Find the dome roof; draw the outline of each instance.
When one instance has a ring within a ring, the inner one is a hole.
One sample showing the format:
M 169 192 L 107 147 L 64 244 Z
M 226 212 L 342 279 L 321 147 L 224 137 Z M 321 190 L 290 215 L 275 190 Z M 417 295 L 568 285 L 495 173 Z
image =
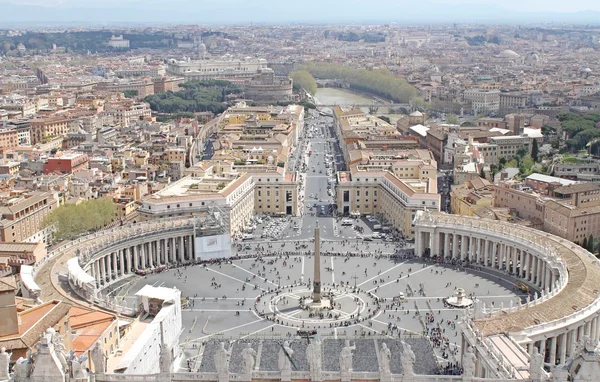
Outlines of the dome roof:
M 414 112 L 409 115 L 412 117 L 422 117 L 423 115 L 422 113 L 417 110 L 417 111 Z
M 498 57 L 511 59 L 515 59 L 520 57 L 520 55 L 515 52 L 511 50 L 503 50 L 498 56 Z

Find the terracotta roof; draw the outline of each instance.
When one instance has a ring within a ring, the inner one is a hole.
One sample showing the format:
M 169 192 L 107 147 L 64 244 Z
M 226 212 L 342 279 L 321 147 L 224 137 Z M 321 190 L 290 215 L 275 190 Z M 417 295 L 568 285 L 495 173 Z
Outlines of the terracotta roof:
M 67 315 L 71 305 L 65 303 L 57 300 L 53 300 L 43 304 L 19 313 L 20 321 L 19 332 L 11 335 L 0 337 L 0 346 L 10 349 L 20 349 L 33 347 L 39 339 L 41 334 L 47 329 L 57 324 L 61 319 Z

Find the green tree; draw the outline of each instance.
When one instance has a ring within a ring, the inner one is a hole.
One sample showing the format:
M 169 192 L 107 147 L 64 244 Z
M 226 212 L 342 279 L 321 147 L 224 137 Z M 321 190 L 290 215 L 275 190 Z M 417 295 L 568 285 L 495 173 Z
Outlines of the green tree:
M 480 169 L 480 171 L 479 176 L 484 179 L 486 179 L 484 168 L 483 164 Z
M 117 211 L 116 206 L 111 198 L 104 198 L 88 200 L 78 204 L 71 204 L 63 205 L 46 216 L 43 223 L 44 227 L 52 227 L 55 231 L 54 236 L 55 240 L 59 240 L 72 239 L 85 232 L 96 231 L 104 227 L 116 218 Z
M 452 113 L 447 115 L 447 122 L 450 124 L 457 125 L 459 121 L 458 118 L 459 117 L 455 114 Z
M 594 253 L 595 247 L 594 239 L 593 234 L 590 234 L 589 238 L 588 239 L 587 248 L 589 252 Z
M 538 160 L 539 150 L 538 144 L 536 139 L 534 139 L 532 143 L 531 157 L 532 157 L 535 162 L 539 161 Z
M 584 237 L 583 242 L 581 246 L 585 249 L 587 250 L 589 246 L 588 245 L 588 239 Z
M 133 98 L 138 96 L 138 90 L 132 89 L 130 90 L 126 90 L 123 92 L 125 97 L 128 98 Z
M 294 71 L 290 74 L 290 78 L 294 81 L 294 85 L 298 85 L 312 95 L 314 95 L 317 91 L 317 84 L 315 79 L 309 71 L 303 70 Z
M 408 83 L 403 79 L 395 76 L 386 69 L 381 69 L 373 70 L 352 68 L 341 64 L 321 62 L 309 62 L 301 65 L 296 69 L 301 70 L 307 70 L 313 77 L 321 79 L 337 79 L 349 83 L 351 88 L 356 90 L 374 94 L 393 101 L 402 103 L 412 101 L 417 95 L 417 89 Z

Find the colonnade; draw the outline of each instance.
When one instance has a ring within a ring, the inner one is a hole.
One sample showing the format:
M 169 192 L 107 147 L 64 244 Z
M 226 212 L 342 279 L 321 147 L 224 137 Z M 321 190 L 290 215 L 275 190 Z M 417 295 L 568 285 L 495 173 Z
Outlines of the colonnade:
M 550 266 L 536 251 L 519 244 L 496 237 L 492 237 L 485 235 L 479 235 L 473 232 L 466 233 L 452 232 L 437 229 L 433 231 L 417 230 L 415 234 L 415 256 L 421 256 L 426 255 L 441 256 L 450 261 L 466 262 L 496 269 L 517 277 L 542 290 L 552 291 L 559 276 L 558 270 Z
M 582 341 L 587 338 L 592 341 L 600 341 L 600 320 L 597 314 L 585 320 L 572 325 L 572 327 L 563 328 L 560 333 L 550 333 L 543 336 L 544 338 L 525 345 L 527 350 L 530 355 L 534 353 L 534 348 L 537 348 L 544 358 L 545 363 L 552 365 L 558 365 L 563 363 L 571 357 L 576 355 L 576 347 Z
M 97 282 L 99 286 L 108 284 L 113 281 L 136 272 L 146 272 L 161 266 L 181 264 L 187 264 L 195 262 L 194 247 L 194 236 L 190 234 L 185 234 L 168 237 L 148 236 L 148 240 L 140 239 L 128 241 L 120 245 L 116 245 L 114 249 L 96 255 L 87 265 L 85 269 Z

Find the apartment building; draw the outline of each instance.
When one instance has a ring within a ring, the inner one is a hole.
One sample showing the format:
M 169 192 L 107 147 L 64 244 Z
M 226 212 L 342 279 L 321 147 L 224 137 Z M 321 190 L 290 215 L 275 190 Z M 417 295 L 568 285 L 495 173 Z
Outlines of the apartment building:
M 464 183 L 453 186 L 450 195 L 451 205 L 451 213 L 466 216 L 479 216 L 478 210 L 487 207 L 492 207 L 494 204 L 494 189 L 493 184 L 486 180 L 477 176 L 473 176 Z
M 61 117 L 47 117 L 45 118 L 39 118 L 30 120 L 30 137 L 32 145 L 45 142 L 47 139 L 59 136 L 65 136 L 68 132 L 68 127 L 69 119 Z
M 492 90 L 476 88 L 474 89 L 469 89 L 464 91 L 463 97 L 465 101 L 471 101 L 472 109 L 475 114 L 480 114 L 497 113 L 500 108 L 500 90 Z
M 0 206 L 0 212 L 2 215 L 0 222 L 0 239 L 4 242 L 48 242 L 50 231 L 43 226 L 43 221 L 47 214 L 60 206 L 56 194 L 44 192 L 34 191 L 35 192 L 23 193 L 13 192 L 8 198 L 4 200 Z
M 18 132 L 13 129 L 4 129 L 0 128 L 0 150 L 4 150 L 14 148 L 19 145 L 18 136 Z
M 509 208 L 519 218 L 528 220 L 538 225 L 545 231 L 559 236 L 571 241 L 580 243 L 591 235 L 595 237 L 600 237 L 600 185 L 589 183 L 581 183 L 564 185 L 554 184 L 554 187 L 546 188 L 545 194 L 538 193 L 531 187 L 521 182 L 509 181 L 504 181 L 495 186 L 494 206 Z
M 388 171 L 375 171 L 355 166 L 348 172 L 338 172 L 337 177 L 336 202 L 339 213 L 346 215 L 358 213 L 362 215 L 377 214 L 383 215 L 390 224 L 401 231 L 406 236 L 411 238 L 414 233 L 412 224 L 416 211 L 425 209 L 434 210 L 439 210 L 441 202 L 440 196 L 437 192 L 437 178 L 403 179 Z
M 76 152 L 59 152 L 53 157 L 48 158 L 46 163 L 44 164 L 43 169 L 44 174 L 57 173 L 57 172 L 64 173 L 71 173 L 83 169 L 88 168 L 88 158 L 87 154 Z
M 170 184 L 161 190 L 143 199 L 138 209 L 138 213 L 142 220 L 147 220 L 161 218 L 187 216 L 201 216 L 214 209 L 223 214 L 223 219 L 232 236 L 243 231 L 246 225 L 254 214 L 254 184 L 252 176 L 245 174 L 234 177 L 225 177 L 208 174 L 202 177 L 187 176 Z

